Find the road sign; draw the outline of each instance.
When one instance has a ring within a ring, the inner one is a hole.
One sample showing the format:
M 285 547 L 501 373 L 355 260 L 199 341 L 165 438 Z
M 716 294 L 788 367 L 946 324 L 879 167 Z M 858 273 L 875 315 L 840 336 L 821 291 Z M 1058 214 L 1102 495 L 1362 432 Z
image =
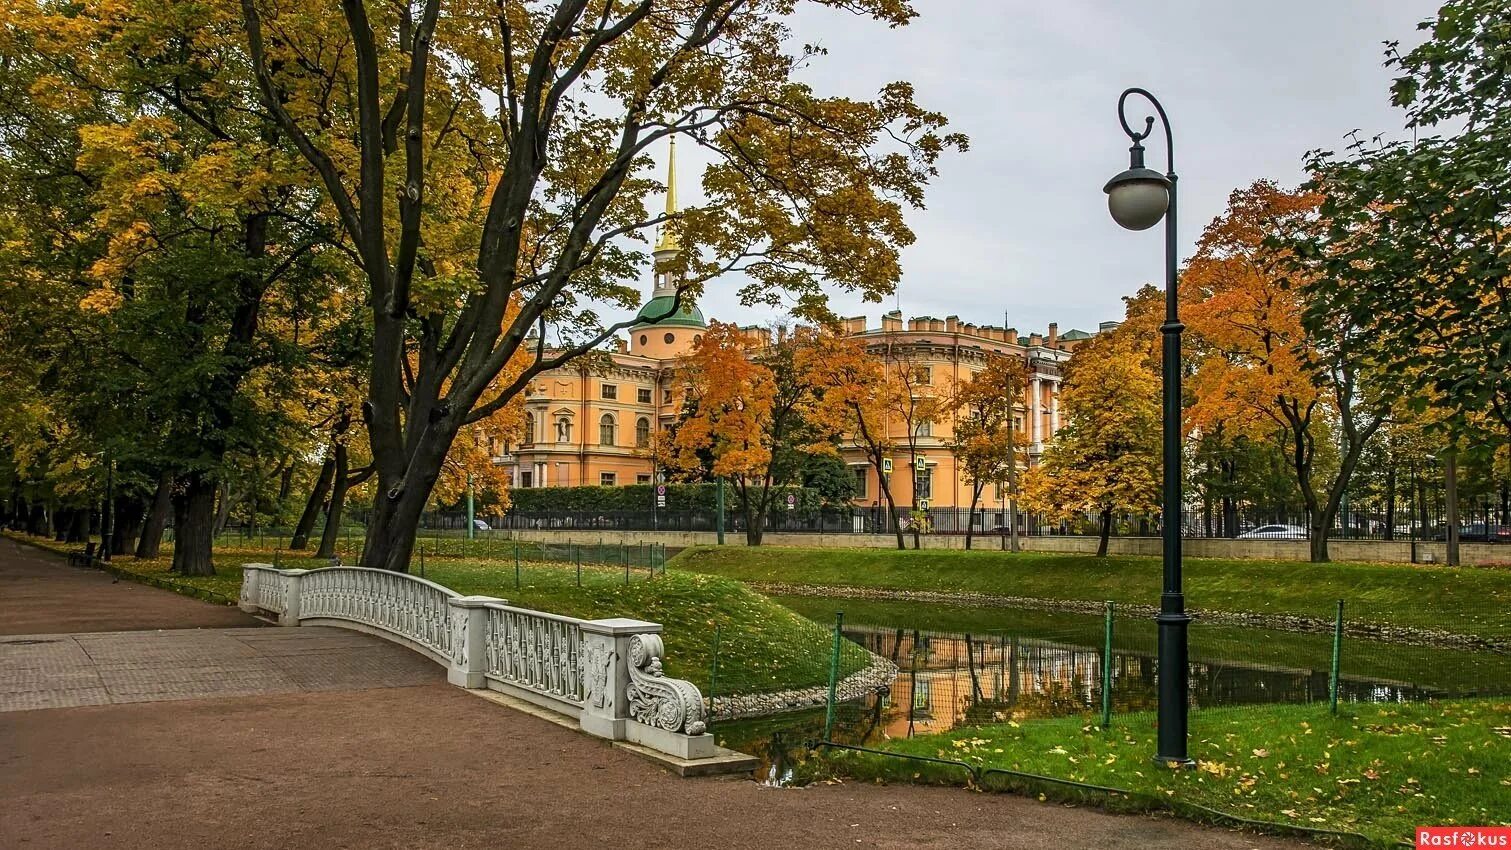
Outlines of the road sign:
M 666 507 L 667 501 L 667 488 L 665 484 L 658 484 L 656 488 L 656 506 L 662 508 Z
M 893 463 L 892 458 L 888 457 L 882 459 L 882 474 L 890 474 L 893 470 Z
M 788 494 L 786 497 L 786 505 L 788 510 L 795 510 L 796 504 L 796 497 L 792 494 Z
M 915 466 L 917 472 L 922 472 L 926 471 L 926 457 L 920 456 L 916 459 Z
M 930 508 L 930 501 L 927 499 L 919 499 L 919 509 L 923 511 L 928 511 Z

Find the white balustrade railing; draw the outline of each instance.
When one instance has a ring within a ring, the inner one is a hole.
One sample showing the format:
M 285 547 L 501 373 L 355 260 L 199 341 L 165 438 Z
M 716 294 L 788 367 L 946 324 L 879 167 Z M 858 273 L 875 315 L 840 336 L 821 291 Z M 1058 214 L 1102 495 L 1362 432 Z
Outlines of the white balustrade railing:
M 582 620 L 494 603 L 485 605 L 485 675 L 490 679 L 537 692 L 547 697 L 580 707 L 583 701 L 581 664 Z
M 240 601 L 243 610 L 276 613 L 282 625 L 318 624 L 356 628 L 409 646 L 448 666 L 448 681 L 466 688 L 491 688 L 576 717 L 584 731 L 612 739 L 633 741 L 685 758 L 706 758 L 717 751 L 705 728 L 703 699 L 694 684 L 663 675 L 661 625 L 629 619 L 584 620 L 512 606 L 494 597 L 465 596 L 433 582 L 391 571 L 346 567 L 286 571 L 262 564 L 245 565 Z

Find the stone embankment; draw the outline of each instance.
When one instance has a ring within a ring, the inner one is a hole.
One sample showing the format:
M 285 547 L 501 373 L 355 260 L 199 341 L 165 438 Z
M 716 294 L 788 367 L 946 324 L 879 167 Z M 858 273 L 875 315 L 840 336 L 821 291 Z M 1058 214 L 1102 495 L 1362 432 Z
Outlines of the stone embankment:
M 757 717 L 821 707 L 826 704 L 828 693 L 827 684 L 812 687 L 784 690 L 776 692 L 714 696 L 708 715 L 715 720 L 728 720 Z M 840 680 L 836 687 L 836 701 L 840 703 L 860 698 L 889 689 L 899 672 L 897 666 L 887 659 L 868 653 L 871 659 L 866 667 Z
M 978 593 L 888 589 L 845 586 L 821 586 L 768 582 L 748 582 L 749 587 L 769 595 L 849 598 L 934 603 L 964 606 L 1020 608 L 1100 615 L 1104 609 L 1104 603 L 1090 600 L 1063 600 Z M 1352 621 L 1345 618 L 1344 633 L 1349 636 L 1389 642 L 1509 653 L 1511 642 L 1440 630 Z M 1229 612 L 1188 609 L 1190 614 L 1205 622 L 1307 633 L 1330 633 L 1334 627 L 1333 620 L 1295 615 Z M 1153 617 L 1158 611 L 1157 606 L 1119 603 L 1118 613 Z

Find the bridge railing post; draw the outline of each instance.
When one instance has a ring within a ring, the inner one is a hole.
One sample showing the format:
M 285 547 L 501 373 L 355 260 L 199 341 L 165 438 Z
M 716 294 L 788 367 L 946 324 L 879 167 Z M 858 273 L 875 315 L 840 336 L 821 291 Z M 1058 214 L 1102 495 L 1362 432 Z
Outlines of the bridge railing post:
M 612 740 L 624 740 L 630 713 L 628 691 L 630 679 L 629 668 L 630 642 L 634 636 L 644 634 L 659 634 L 663 627 L 659 624 L 627 618 L 609 618 L 581 623 L 582 644 L 580 662 L 582 674 L 584 702 L 579 722 L 582 729 L 594 735 Z
M 447 677 L 449 683 L 463 688 L 478 689 L 486 687 L 487 652 L 485 647 L 487 624 L 487 605 L 491 603 L 506 603 L 504 599 L 488 596 L 464 596 L 447 599 L 451 630 L 451 656 Z
M 249 613 L 255 613 L 260 610 L 258 604 L 260 583 L 264 578 L 265 569 L 272 565 L 256 564 L 243 564 L 243 580 L 237 606 L 243 611 Z
M 309 571 L 302 569 L 290 569 L 276 571 L 284 585 L 284 609 L 279 615 L 279 624 L 283 626 L 298 626 L 301 612 L 300 598 L 301 578 Z

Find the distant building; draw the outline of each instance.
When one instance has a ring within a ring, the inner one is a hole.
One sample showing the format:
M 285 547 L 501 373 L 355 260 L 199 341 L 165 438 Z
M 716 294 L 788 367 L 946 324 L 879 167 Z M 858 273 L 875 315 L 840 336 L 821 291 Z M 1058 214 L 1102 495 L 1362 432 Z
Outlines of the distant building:
M 670 428 L 681 410 L 680 387 L 675 375 L 679 361 L 690 352 L 708 326 L 699 308 L 687 303 L 672 313 L 677 281 L 662 268 L 681 250 L 674 236 L 664 231 L 653 248 L 657 271 L 651 296 L 636 316 L 639 320 L 606 356 L 541 373 L 526 392 L 526 434 L 519 445 L 495 447 L 495 462 L 508 467 L 513 487 L 650 484 L 657 473 L 647 451 L 656 432 Z M 844 320 L 845 331 L 862 339 L 877 357 L 906 363 L 938 391 L 946 391 L 952 382 L 967 380 L 993 353 L 1023 359 L 1031 375 L 1020 423 L 1030 439 L 1030 463 L 1036 463 L 1045 443 L 1060 426 L 1058 394 L 1063 365 L 1076 345 L 1093 335 L 1076 329 L 1060 334 L 1053 323 L 1046 334 L 1019 336 L 1016 329 L 923 317 L 905 321 L 897 310 L 882 316 L 880 328 L 868 328 L 865 316 Z M 911 504 L 914 490 L 933 507 L 966 507 L 970 501 L 970 484 L 961 480 L 947 445 L 953 431 L 953 418 L 924 424 L 916 441 L 923 471 L 910 476 L 905 423 L 890 423 L 891 437 L 901 447 L 890 482 L 898 507 Z M 842 454 L 856 475 L 858 506 L 871 506 L 879 497 L 876 474 L 849 440 L 841 441 Z M 667 213 L 677 211 L 674 148 L 669 165 Z M 988 508 L 997 495 L 989 490 L 982 498 Z

